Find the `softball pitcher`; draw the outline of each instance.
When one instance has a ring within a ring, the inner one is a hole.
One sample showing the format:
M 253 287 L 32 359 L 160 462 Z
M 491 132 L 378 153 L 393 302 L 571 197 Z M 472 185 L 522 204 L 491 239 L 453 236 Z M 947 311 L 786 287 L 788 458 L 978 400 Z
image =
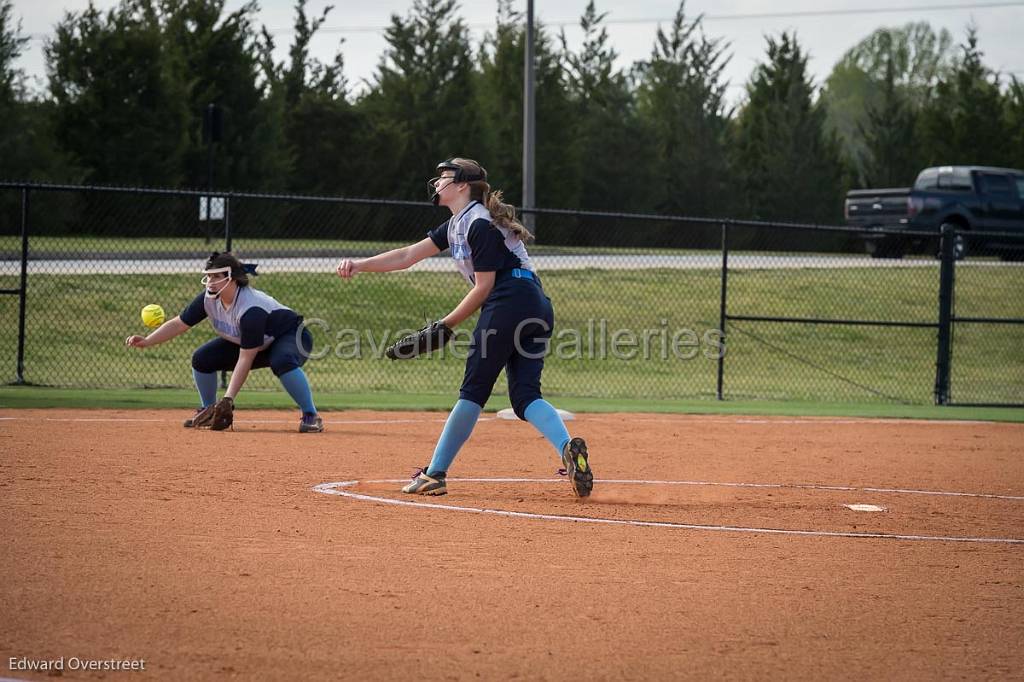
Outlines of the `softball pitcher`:
M 185 427 L 224 430 L 233 424 L 234 401 L 252 369 L 269 367 L 302 411 L 299 427 L 301 433 L 323 432 L 323 422 L 315 407 L 307 377 L 302 368 L 312 349 L 312 337 L 307 328 L 299 329 L 303 318 L 265 293 L 249 286 L 249 270 L 232 253 L 213 253 L 203 272 L 203 291 L 176 317 L 167 321 L 147 336 L 130 335 L 125 342 L 128 347 L 145 348 L 165 342 L 183 333 L 208 317 L 218 336 L 198 348 L 192 355 L 192 373 L 202 403 L 194 416 L 184 422 Z M 217 371 L 232 370 L 231 381 L 223 398 L 217 402 Z
M 533 425 L 553 445 L 560 456 L 576 497 L 589 496 L 593 483 L 586 443 L 581 437 L 571 438 L 557 410 L 541 396 L 541 375 L 554 321 L 552 306 L 531 263 L 524 243 L 533 236 L 515 217 L 514 208 L 502 202 L 501 191 L 492 191 L 484 168 L 474 160 L 454 157 L 437 165 L 438 176 L 427 182 L 430 200 L 451 210 L 452 218 L 431 231 L 423 241 L 364 259 L 344 259 L 337 268 L 337 275 L 347 279 L 360 272 L 385 272 L 405 269 L 448 248 L 456 266 L 472 289 L 448 315 L 398 343 L 387 351 L 390 358 L 402 358 L 438 348 L 449 340 L 455 327 L 480 309 L 466 364 L 460 395 L 448 418 L 429 464 L 418 472 L 402 492 L 427 495 L 446 495 L 446 474 L 454 458 L 471 433 L 502 369 L 506 371 L 511 403 L 517 416 Z

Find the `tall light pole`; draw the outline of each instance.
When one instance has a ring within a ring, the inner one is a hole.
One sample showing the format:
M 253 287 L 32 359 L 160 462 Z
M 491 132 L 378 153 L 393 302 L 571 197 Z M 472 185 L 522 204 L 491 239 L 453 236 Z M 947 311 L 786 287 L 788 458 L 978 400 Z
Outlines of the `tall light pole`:
M 523 165 L 522 173 L 523 179 L 522 205 L 524 209 L 535 208 L 535 100 L 534 11 L 534 0 L 527 0 L 527 5 L 524 58 Z M 523 212 L 524 225 L 535 234 L 535 214 Z
M 206 244 L 210 242 L 212 235 L 212 229 L 214 217 L 213 200 L 214 176 L 214 164 L 215 144 L 221 141 L 223 134 L 223 120 L 221 108 L 213 103 L 209 103 L 203 111 L 203 119 L 202 138 L 208 149 L 207 160 L 207 196 L 205 197 L 206 207 L 205 217 L 200 218 L 206 221 Z

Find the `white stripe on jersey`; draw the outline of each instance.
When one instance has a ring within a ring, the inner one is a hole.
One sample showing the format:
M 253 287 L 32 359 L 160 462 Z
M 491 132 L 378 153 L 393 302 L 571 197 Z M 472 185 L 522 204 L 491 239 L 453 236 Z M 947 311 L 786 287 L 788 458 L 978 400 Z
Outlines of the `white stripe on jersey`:
M 475 270 L 470 246 L 468 242 L 468 234 L 470 227 L 476 220 L 483 219 L 490 222 L 493 218 L 484 205 L 475 201 L 450 219 L 448 227 L 448 239 L 451 255 L 454 260 L 459 271 L 470 285 L 475 284 L 474 274 Z M 520 260 L 520 268 L 536 272 L 535 268 L 531 262 L 525 246 L 518 236 L 509 229 L 494 225 L 503 235 L 506 248 Z

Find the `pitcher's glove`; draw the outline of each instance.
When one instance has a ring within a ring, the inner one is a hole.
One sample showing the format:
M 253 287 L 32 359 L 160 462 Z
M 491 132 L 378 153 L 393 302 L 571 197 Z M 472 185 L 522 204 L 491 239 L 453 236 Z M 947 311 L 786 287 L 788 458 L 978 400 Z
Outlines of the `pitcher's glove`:
M 423 353 L 441 349 L 453 336 L 453 331 L 441 321 L 436 321 L 413 333 L 404 337 L 386 349 L 385 353 L 387 357 L 393 360 L 400 359 L 411 359 Z
M 232 427 L 234 406 L 233 399 L 228 397 L 224 397 L 213 406 L 213 415 L 208 428 L 214 431 L 218 431 L 225 430 Z

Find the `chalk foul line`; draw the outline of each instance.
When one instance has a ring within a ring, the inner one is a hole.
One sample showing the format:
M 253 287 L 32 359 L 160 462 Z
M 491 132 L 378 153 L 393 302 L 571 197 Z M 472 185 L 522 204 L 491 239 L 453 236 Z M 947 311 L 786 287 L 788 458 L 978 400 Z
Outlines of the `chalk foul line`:
M 1024 539 L 962 536 L 941 536 L 842 531 L 829 531 L 809 529 L 788 529 L 616 519 L 514 511 L 424 502 L 375 496 L 356 492 L 348 489 L 360 483 L 404 483 L 407 479 L 374 479 L 365 481 L 353 480 L 325 483 L 314 486 L 312 490 L 318 493 L 389 505 L 501 516 L 511 518 L 643 527 L 666 528 L 705 531 L 813 537 L 835 537 L 859 539 L 882 539 L 912 541 L 925 541 L 1024 545 Z M 452 482 L 521 483 L 558 483 L 563 479 L 485 478 L 451 478 Z M 647 481 L 640 480 L 602 480 L 601 483 L 636 484 L 701 484 L 697 482 Z

